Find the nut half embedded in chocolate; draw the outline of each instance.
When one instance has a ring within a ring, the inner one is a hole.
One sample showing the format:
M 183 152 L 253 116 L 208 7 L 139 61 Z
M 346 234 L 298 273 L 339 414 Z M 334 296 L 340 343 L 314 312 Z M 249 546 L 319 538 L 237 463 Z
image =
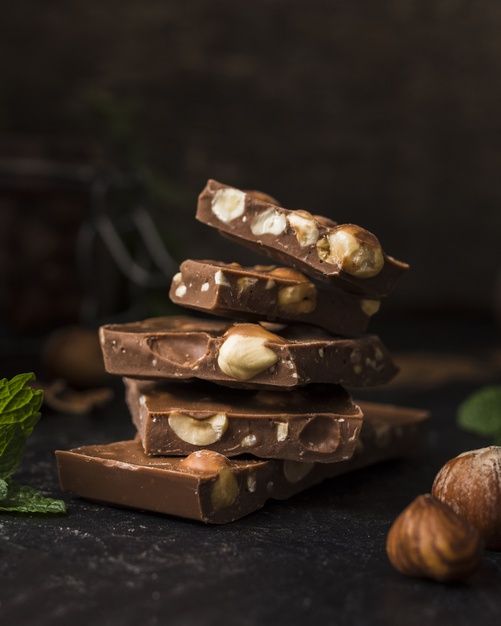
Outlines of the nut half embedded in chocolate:
M 219 511 L 232 505 L 238 497 L 239 491 L 239 487 L 238 482 L 230 467 L 225 467 L 220 470 L 217 478 L 212 488 L 211 495 L 211 499 L 212 505 L 215 511 Z
M 228 223 L 242 216 L 245 211 L 245 202 L 246 194 L 243 192 L 233 188 L 219 189 L 215 194 L 211 204 L 211 209 L 214 215 L 221 221 L 225 223 Z
M 369 299 L 361 299 L 360 303 L 362 311 L 368 316 L 371 317 L 376 314 L 379 310 L 381 304 L 379 300 Z
M 298 242 L 301 247 L 306 247 L 317 243 L 319 236 L 319 231 L 314 218 L 309 212 L 297 210 L 299 211 L 292 212 L 288 215 L 287 219 L 296 236 Z
M 228 426 L 228 419 L 224 413 L 217 414 L 203 419 L 196 419 L 188 415 L 178 413 L 174 413 L 169 416 L 168 421 L 170 427 L 179 439 L 187 443 L 194 445 L 203 446 L 212 444 L 220 440 L 226 431 Z
M 270 208 L 255 216 L 251 224 L 251 230 L 252 234 L 257 236 L 266 235 L 279 235 L 284 232 L 287 226 L 287 222 L 285 216 L 277 210 L 273 208 Z
M 313 312 L 316 307 L 317 293 L 315 285 L 310 282 L 305 282 L 298 285 L 293 285 L 281 288 L 278 292 L 278 306 L 280 311 L 291 314 L 307 314 Z
M 327 263 L 335 264 L 348 274 L 360 278 L 372 278 L 380 273 L 384 265 L 384 256 L 380 243 L 373 234 L 357 226 L 349 224 L 333 229 L 317 243 L 317 249 L 320 259 Z
M 281 339 L 258 325 L 242 324 L 235 327 L 227 333 L 227 337 L 220 348 L 217 362 L 221 370 L 227 375 L 238 380 L 249 380 L 274 365 L 278 361 L 278 356 L 275 352 L 265 345 L 269 340 L 281 342 Z
M 217 473 L 222 469 L 231 465 L 226 457 L 214 451 L 208 450 L 199 450 L 192 453 L 179 461 L 180 467 L 207 474 L 212 474 Z

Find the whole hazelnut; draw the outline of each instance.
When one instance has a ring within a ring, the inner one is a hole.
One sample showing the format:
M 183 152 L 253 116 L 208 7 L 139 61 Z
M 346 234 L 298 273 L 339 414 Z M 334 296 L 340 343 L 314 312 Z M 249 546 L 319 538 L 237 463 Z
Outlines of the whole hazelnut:
M 435 497 L 449 505 L 458 515 L 466 520 L 477 529 L 483 538 L 487 549 L 501 550 L 501 446 L 492 446 L 479 449 L 463 453 L 447 462 L 437 475 L 432 488 L 432 492 Z
M 390 562 L 401 573 L 410 576 L 424 577 L 442 582 L 464 580 L 479 566 L 482 548 L 482 543 L 479 533 L 464 520 L 457 516 L 451 508 L 430 495 L 426 494 L 418 497 L 400 514 L 391 527 L 387 537 L 386 549 Z
M 46 340 L 42 350 L 42 361 L 47 375 L 51 378 L 65 380 L 71 386 L 77 388 L 88 388 L 98 386 L 106 382 L 108 377 L 105 371 L 103 359 L 97 330 L 76 326 L 66 326 L 53 331 Z

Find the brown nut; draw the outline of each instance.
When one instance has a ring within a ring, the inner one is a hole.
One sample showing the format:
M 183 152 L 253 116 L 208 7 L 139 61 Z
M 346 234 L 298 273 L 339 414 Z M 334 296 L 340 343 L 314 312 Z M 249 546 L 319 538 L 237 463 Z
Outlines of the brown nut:
M 256 264 L 258 265 L 254 265 L 252 269 L 259 272 L 270 272 L 275 269 L 276 269 L 276 265 L 268 265 Z
M 310 282 L 298 283 L 300 284 L 283 287 L 278 291 L 278 307 L 282 312 L 292 314 L 305 314 L 313 312 L 316 307 L 316 302 L 317 294 L 316 287 Z
M 246 291 L 256 285 L 259 279 L 244 276 L 237 279 L 237 291 L 239 295 L 243 294 Z
M 284 232 L 287 226 L 287 222 L 284 214 L 280 211 L 271 207 L 255 215 L 250 225 L 252 234 L 256 236 L 269 235 L 277 236 Z
M 379 274 L 384 265 L 384 255 L 379 241 L 372 233 L 356 225 L 346 224 L 330 230 L 327 235 L 321 238 L 317 244 L 317 251 L 320 259 L 328 263 L 336 264 L 343 271 L 358 278 L 370 278 Z
M 221 469 L 217 478 L 212 488 L 211 497 L 212 506 L 216 511 L 230 506 L 237 499 L 239 492 L 239 488 L 237 480 L 230 467 L 226 467 Z
M 360 302 L 361 310 L 362 308 L 363 313 L 369 317 L 371 317 L 379 311 L 381 302 L 379 300 L 371 299 L 362 299 Z
M 449 505 L 458 515 L 466 520 L 477 529 L 483 538 L 487 549 L 501 550 L 501 446 L 491 446 L 485 448 L 466 452 L 448 461 L 436 476 L 432 489 L 432 493 L 435 497 Z
M 319 234 L 318 228 L 314 218 L 308 211 L 296 210 L 288 215 L 287 219 L 296 236 L 297 241 L 301 247 L 304 247 L 316 244 L 318 240 Z
M 218 441 L 222 438 L 228 427 L 228 420 L 225 413 L 220 413 L 204 418 L 197 418 L 177 412 L 169 414 L 168 423 L 171 429 L 179 439 L 192 445 L 201 446 L 210 445 Z
M 478 531 L 455 513 L 452 509 L 429 494 L 418 497 L 399 515 L 391 527 L 387 537 L 386 549 L 390 562 L 401 573 L 409 576 L 424 577 L 442 582 L 464 580 L 479 566 L 482 549 L 482 542 Z
M 229 460 L 223 455 L 214 451 L 202 449 L 204 450 L 198 450 L 183 458 L 180 464 L 183 467 L 187 469 L 203 473 L 211 474 L 218 473 L 221 469 L 229 466 Z
M 225 339 L 220 348 L 217 361 L 220 369 L 227 375 L 238 380 L 248 380 L 271 367 L 277 362 L 279 357 L 272 349 L 265 345 L 268 341 L 277 342 L 284 342 L 280 337 L 266 330 L 258 324 L 237 324 L 226 333 Z
M 288 267 L 273 267 L 269 273 L 270 276 L 287 280 L 303 282 L 307 282 L 308 280 L 306 276 L 300 272 L 292 268 Z
M 181 461 L 181 465 L 188 469 L 212 475 L 217 473 L 217 476 L 211 487 L 210 496 L 212 505 L 215 511 L 228 507 L 235 501 L 238 496 L 239 490 L 238 481 L 234 475 L 229 462 L 227 458 L 220 454 L 209 450 L 200 450 L 191 454 Z
M 215 193 L 211 203 L 211 209 L 214 215 L 221 221 L 225 223 L 229 223 L 234 220 L 242 216 L 245 212 L 246 206 L 245 193 L 239 190 L 232 188 L 222 188 Z
M 100 347 L 98 334 L 95 330 L 77 326 L 65 326 L 51 333 L 45 343 L 42 353 L 43 364 L 49 376 L 56 379 L 60 378 L 64 380 L 71 386 L 79 389 L 99 386 L 108 379 L 104 368 L 103 357 Z

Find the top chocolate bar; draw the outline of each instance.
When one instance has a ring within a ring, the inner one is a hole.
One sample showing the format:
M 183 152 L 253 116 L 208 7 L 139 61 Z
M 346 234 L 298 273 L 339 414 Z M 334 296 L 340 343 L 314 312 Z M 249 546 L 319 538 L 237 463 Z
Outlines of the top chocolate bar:
M 385 254 L 378 239 L 371 232 L 352 224 L 339 224 L 327 218 L 313 215 L 303 210 L 289 210 L 272 203 L 270 198 L 262 194 L 238 190 L 210 179 L 199 197 L 196 216 L 199 221 L 217 229 L 224 235 L 255 250 L 260 251 L 317 279 L 327 281 L 347 291 L 375 298 L 387 296 L 393 289 L 401 274 L 408 269 L 408 265 Z

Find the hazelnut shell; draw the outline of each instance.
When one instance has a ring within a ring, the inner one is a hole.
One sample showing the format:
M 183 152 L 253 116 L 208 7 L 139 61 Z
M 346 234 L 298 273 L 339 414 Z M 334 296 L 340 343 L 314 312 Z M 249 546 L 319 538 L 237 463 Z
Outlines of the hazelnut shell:
M 428 578 L 442 582 L 464 580 L 479 566 L 482 548 L 482 543 L 478 532 L 465 521 L 458 517 L 451 508 L 427 494 L 418 497 L 402 512 L 392 525 L 388 534 L 386 548 L 389 559 L 393 566 L 404 575 Z
M 432 489 L 433 496 L 450 506 L 458 515 L 466 520 L 479 531 L 488 549 L 501 550 L 501 446 L 492 446 L 463 453 L 447 462 L 436 476 Z

